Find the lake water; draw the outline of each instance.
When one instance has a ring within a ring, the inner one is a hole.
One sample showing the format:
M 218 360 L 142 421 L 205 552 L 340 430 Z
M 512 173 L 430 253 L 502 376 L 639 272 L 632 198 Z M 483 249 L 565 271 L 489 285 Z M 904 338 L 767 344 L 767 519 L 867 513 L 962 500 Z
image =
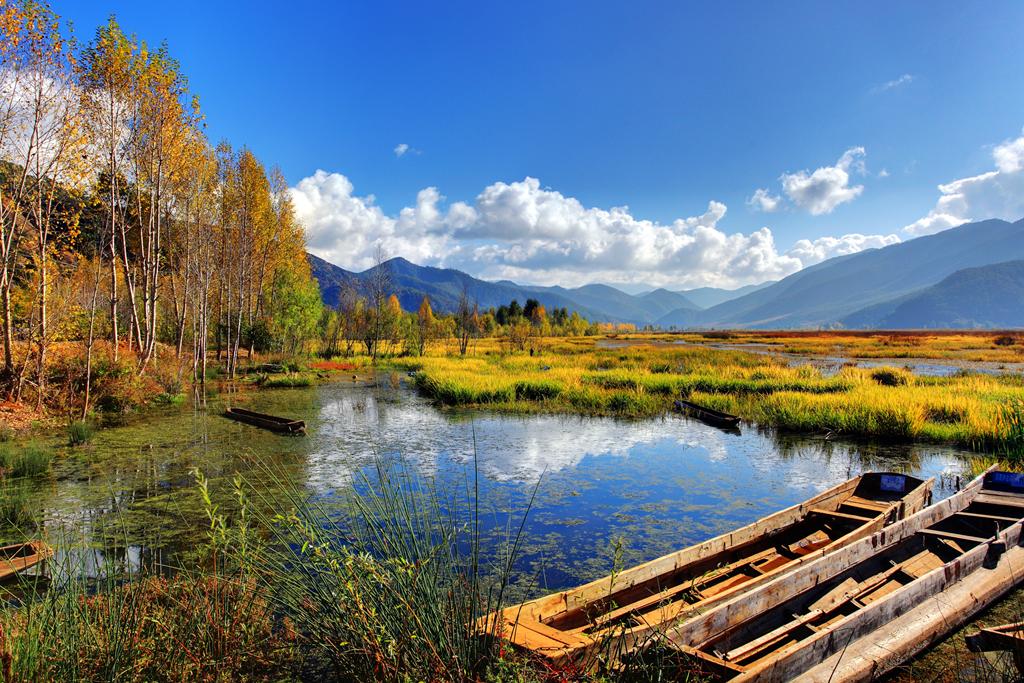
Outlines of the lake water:
M 233 398 L 253 409 L 307 420 L 307 437 L 282 437 L 220 416 L 230 394 L 211 399 L 205 409 L 192 405 L 150 413 L 134 422 L 99 431 L 87 447 L 67 450 L 55 463 L 52 478 L 33 484 L 36 503 L 51 537 L 83 536 L 94 546 L 133 565 L 180 562 L 204 533 L 204 514 L 190 470 L 198 466 L 209 476 L 215 497 L 229 509 L 231 476 L 239 472 L 273 502 L 280 491 L 294 488 L 327 505 L 380 462 L 400 461 L 404 470 L 433 483 L 443 492 L 465 492 L 478 482 L 485 542 L 496 546 L 520 523 L 531 496 L 537 495 L 526 519 L 519 588 L 526 595 L 569 586 L 606 574 L 611 567 L 612 547 L 619 542 L 625 564 L 649 559 L 747 523 L 806 498 L 865 470 L 893 470 L 936 479 L 935 497 L 949 496 L 965 473 L 969 454 L 949 447 L 922 445 L 888 445 L 789 437 L 744 426 L 741 434 L 728 433 L 675 414 L 645 421 L 544 415 L 502 416 L 480 412 L 438 410 L 406 386 L 363 387 L 338 382 L 307 389 L 264 390 Z

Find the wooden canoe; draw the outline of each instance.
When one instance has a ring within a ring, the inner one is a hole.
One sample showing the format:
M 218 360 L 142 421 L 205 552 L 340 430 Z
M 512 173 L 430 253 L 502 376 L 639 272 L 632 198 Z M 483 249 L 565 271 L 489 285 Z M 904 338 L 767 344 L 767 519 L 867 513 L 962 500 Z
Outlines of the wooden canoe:
M 482 625 L 489 633 L 499 635 L 515 645 L 559 662 L 572 661 L 579 667 L 595 665 L 595 656 L 616 660 L 668 625 L 752 588 L 922 509 L 930 502 L 932 480 L 925 481 L 902 474 L 869 473 L 854 478 L 796 505 L 726 534 L 579 587 L 510 607 L 487 616 Z
M 1011 653 L 1015 665 L 1019 674 L 1024 674 L 1024 621 L 991 627 L 981 628 L 978 633 L 966 637 L 965 641 L 969 651 L 976 652 L 1007 651 Z
M 738 427 L 740 421 L 739 417 L 720 411 L 706 407 L 681 399 L 674 402 L 676 408 L 682 412 L 689 414 L 696 418 L 715 426 L 727 428 L 733 428 Z
M 279 417 L 235 407 L 226 409 L 224 415 L 231 419 L 280 433 L 291 434 L 299 434 L 305 431 L 305 421 Z
M 904 520 L 758 587 L 738 600 L 732 599 L 670 630 L 665 636 L 687 659 L 686 666 L 737 681 L 853 681 L 875 679 L 917 653 L 1002 595 L 1020 580 L 1024 561 L 1024 548 L 1019 547 L 1024 516 L 1024 475 L 990 470 L 956 494 Z
M 23 571 L 36 565 L 52 556 L 53 550 L 46 544 L 39 540 L 0 547 L 0 581 L 8 579 Z

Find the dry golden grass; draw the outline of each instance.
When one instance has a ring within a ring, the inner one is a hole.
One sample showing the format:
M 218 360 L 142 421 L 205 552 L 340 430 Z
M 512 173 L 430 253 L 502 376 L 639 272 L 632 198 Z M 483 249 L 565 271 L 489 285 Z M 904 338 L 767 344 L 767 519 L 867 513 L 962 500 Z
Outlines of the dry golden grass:
M 770 356 L 693 345 L 639 344 L 621 348 L 598 348 L 595 338 L 549 339 L 539 355 L 505 353 L 497 340 L 479 340 L 471 356 L 463 357 L 432 349 L 425 357 L 393 360 L 393 364 L 412 372 L 420 390 L 444 406 L 479 406 L 511 412 L 563 412 L 595 415 L 650 416 L 669 410 L 680 394 L 761 424 L 797 431 L 953 443 L 984 450 L 1004 450 L 1019 440 L 1024 417 L 1024 380 L 1020 376 L 961 373 L 947 377 L 920 376 L 900 367 L 869 368 L 844 367 L 832 377 L 810 364 L 793 364 Z

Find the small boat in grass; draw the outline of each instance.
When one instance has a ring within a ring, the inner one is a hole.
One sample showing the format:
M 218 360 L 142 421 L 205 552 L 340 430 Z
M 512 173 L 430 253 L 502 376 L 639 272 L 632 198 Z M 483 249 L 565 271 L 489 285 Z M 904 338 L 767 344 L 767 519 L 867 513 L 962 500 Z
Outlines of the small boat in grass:
M 736 416 L 720 411 L 699 405 L 686 400 L 680 399 L 675 402 L 675 407 L 679 410 L 714 426 L 730 429 L 738 427 L 740 423 L 740 418 Z
M 279 433 L 290 434 L 300 434 L 305 432 L 305 421 L 278 417 L 241 408 L 233 407 L 226 410 L 224 414 L 228 418 Z
M 971 652 L 978 652 L 1006 651 L 1011 653 L 1015 665 L 1019 674 L 1024 675 L 1024 621 L 991 627 L 981 628 L 977 634 L 969 635 L 965 638 L 966 645 Z
M 519 647 L 560 663 L 586 668 L 596 665 L 598 657 L 611 662 L 649 641 L 652 635 L 736 595 L 743 594 L 773 578 L 831 552 L 924 508 L 930 501 L 932 482 L 901 474 L 867 473 L 849 480 L 807 500 L 734 531 L 587 584 L 507 608 L 483 618 L 481 625 L 489 635 L 498 635 Z
M 40 563 L 53 555 L 53 550 L 46 544 L 39 540 L 0 547 L 0 581 L 8 579 Z
M 746 593 L 741 599 L 732 599 L 668 631 L 665 640 L 681 652 L 688 668 L 735 681 L 873 681 L 935 642 L 1003 595 L 1021 580 L 1024 567 L 1024 547 L 1020 546 L 1024 512 L 1024 474 L 989 470 L 958 493 L 906 519 Z

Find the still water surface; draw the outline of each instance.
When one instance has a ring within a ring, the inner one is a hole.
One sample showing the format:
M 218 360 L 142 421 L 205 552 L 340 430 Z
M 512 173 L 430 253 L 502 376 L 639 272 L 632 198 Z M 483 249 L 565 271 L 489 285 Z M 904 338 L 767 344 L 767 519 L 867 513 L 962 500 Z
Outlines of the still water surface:
M 220 414 L 230 395 L 211 399 L 205 409 L 192 405 L 148 414 L 138 421 L 98 432 L 89 446 L 70 450 L 56 462 L 52 479 L 36 485 L 38 505 L 50 536 L 83 535 L 97 548 L 133 564 L 175 564 L 202 538 L 205 519 L 189 469 L 200 467 L 211 480 L 215 496 L 229 506 L 231 476 L 238 472 L 272 498 L 282 489 L 293 488 L 329 505 L 358 478 L 374 471 L 374 462 L 401 459 L 404 468 L 434 483 L 441 491 L 466 493 L 478 479 L 485 542 L 499 545 L 509 528 L 517 528 L 534 490 L 537 495 L 525 524 L 521 590 L 529 594 L 573 585 L 609 572 L 613 545 L 620 543 L 625 564 L 643 561 L 723 532 L 800 501 L 865 470 L 893 470 L 936 479 L 935 497 L 950 495 L 965 472 L 968 453 L 947 447 L 924 445 L 885 445 L 785 436 L 744 426 L 741 434 L 729 433 L 677 415 L 640 421 L 543 415 L 503 416 L 479 412 L 440 411 L 406 387 L 366 387 L 333 383 L 307 389 L 269 390 L 245 395 L 243 404 L 255 410 L 305 419 L 309 434 L 301 438 L 280 436 L 222 418 Z

